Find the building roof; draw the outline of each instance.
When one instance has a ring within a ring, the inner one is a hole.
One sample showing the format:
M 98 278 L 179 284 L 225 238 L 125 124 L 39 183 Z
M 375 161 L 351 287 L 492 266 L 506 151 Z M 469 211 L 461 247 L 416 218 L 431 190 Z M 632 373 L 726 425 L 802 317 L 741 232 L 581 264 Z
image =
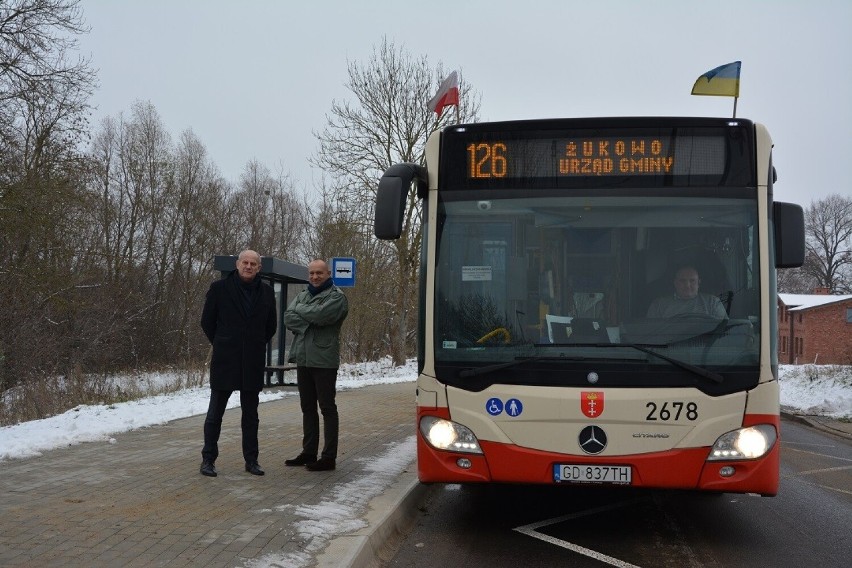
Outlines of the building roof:
M 795 294 L 779 293 L 778 297 L 786 306 L 790 307 L 790 311 L 800 311 L 846 300 L 852 300 L 852 295 L 838 295 L 816 294 Z

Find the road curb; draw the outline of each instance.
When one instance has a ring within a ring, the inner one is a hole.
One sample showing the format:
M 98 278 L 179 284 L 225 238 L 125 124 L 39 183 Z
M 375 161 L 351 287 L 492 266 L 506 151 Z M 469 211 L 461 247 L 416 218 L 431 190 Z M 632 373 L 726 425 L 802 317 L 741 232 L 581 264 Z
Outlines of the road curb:
M 818 417 L 796 414 L 782 409 L 781 413 L 783 417 L 788 419 L 819 430 L 828 433 L 848 439 L 852 439 L 852 424 L 843 423 Z M 842 424 L 843 428 L 837 427 Z
M 402 474 L 397 482 L 369 503 L 369 512 L 365 515 L 366 527 L 351 534 L 335 538 L 322 553 L 317 556 L 315 567 L 323 568 L 370 568 L 378 565 L 379 556 L 384 546 L 396 536 L 404 534 L 415 521 L 418 509 L 427 496 L 430 486 L 420 483 L 415 472 L 415 465 L 413 461 L 409 470 Z

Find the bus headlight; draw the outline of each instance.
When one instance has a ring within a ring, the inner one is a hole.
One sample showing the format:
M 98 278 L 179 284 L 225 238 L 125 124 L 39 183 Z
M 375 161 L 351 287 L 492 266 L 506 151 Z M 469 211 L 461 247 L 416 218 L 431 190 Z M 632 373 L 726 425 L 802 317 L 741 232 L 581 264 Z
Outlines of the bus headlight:
M 763 456 L 771 450 L 777 439 L 775 427 L 765 424 L 735 430 L 719 437 L 713 446 L 707 459 L 710 461 L 755 459 Z
M 460 424 L 433 416 L 423 416 L 420 421 L 419 430 L 428 443 L 437 449 L 459 452 L 481 454 L 482 451 L 475 436 L 471 430 Z

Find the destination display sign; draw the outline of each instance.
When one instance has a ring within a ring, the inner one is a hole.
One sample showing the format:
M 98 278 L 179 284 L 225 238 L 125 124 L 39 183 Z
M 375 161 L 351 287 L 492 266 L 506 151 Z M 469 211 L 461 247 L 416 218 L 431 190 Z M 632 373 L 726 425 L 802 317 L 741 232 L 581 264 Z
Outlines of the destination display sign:
M 467 144 L 468 176 L 472 178 L 539 177 L 544 175 L 575 176 L 670 174 L 674 171 L 676 158 L 670 138 L 648 137 L 631 137 L 556 139 L 541 141 L 517 141 L 495 140 Z M 722 165 L 717 160 L 717 167 Z
M 698 126 L 685 124 L 660 127 L 659 118 L 653 127 L 636 126 L 637 118 L 624 127 L 614 125 L 612 118 L 605 127 L 572 127 L 571 121 L 546 121 L 542 129 L 543 120 L 506 124 L 506 130 L 497 129 L 498 124 L 467 125 L 445 131 L 441 156 L 445 187 L 483 188 L 493 181 L 495 187 L 505 186 L 505 182 L 544 180 L 599 179 L 598 184 L 608 184 L 603 178 L 638 181 L 641 186 L 670 184 L 701 185 L 748 185 L 749 178 L 753 179 L 753 149 L 747 121 Z M 556 123 L 565 124 L 565 128 L 553 128 Z

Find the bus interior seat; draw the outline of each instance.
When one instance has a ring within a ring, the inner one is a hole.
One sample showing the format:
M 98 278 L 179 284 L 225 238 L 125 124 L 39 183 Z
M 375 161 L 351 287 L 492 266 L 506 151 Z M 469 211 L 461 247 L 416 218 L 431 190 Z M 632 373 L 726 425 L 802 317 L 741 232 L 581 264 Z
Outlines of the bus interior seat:
M 695 264 L 701 279 L 700 291 L 704 293 L 715 295 L 719 298 L 725 308 L 727 313 L 730 314 L 734 293 L 725 267 L 717 255 L 711 251 L 706 249 L 702 249 L 695 252 Z
M 604 304 L 603 300 L 606 295 L 602 292 L 574 292 L 573 297 L 574 307 L 577 317 L 586 318 L 598 319 L 603 316 L 604 308 Z

